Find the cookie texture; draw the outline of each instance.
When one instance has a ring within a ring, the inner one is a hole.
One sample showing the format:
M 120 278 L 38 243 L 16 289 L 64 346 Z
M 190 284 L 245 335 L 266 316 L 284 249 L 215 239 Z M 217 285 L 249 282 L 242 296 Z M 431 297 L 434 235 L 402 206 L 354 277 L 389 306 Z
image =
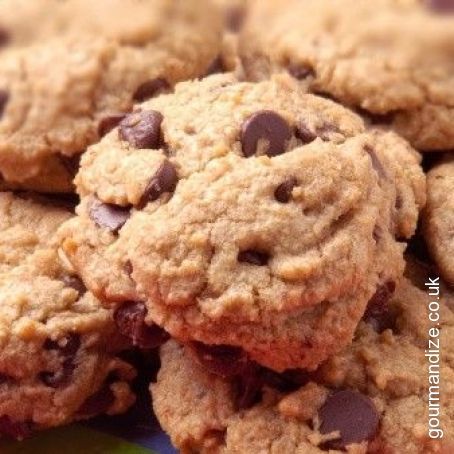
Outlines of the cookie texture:
M 454 50 L 454 17 L 447 4 L 443 13 L 440 2 L 412 0 L 383 0 L 372 2 L 365 0 L 311 0 L 305 1 L 291 0 L 277 1 L 252 1 L 240 45 L 240 51 L 247 76 L 256 80 L 268 77 L 270 73 L 288 71 L 303 82 L 309 90 L 324 93 L 362 111 L 373 122 L 386 124 L 408 139 L 415 147 L 422 150 L 449 149 L 454 147 L 454 135 L 451 127 L 454 117 L 454 65 L 452 57 Z
M 444 434 L 443 439 L 431 439 L 428 434 L 428 392 L 437 392 L 437 387 L 429 388 L 425 351 L 428 347 L 427 334 L 429 328 L 427 314 L 428 294 L 404 279 L 389 303 L 383 302 L 381 317 L 364 319 L 358 327 L 353 343 L 344 351 L 328 360 L 312 373 L 294 370 L 279 374 L 251 365 L 228 377 L 220 375 L 201 358 L 194 358 L 190 351 L 172 341 L 161 348 L 161 368 L 156 383 L 151 385 L 154 410 L 164 429 L 170 434 L 173 444 L 183 453 L 197 452 L 204 453 L 336 453 L 347 452 L 352 454 L 379 453 L 419 454 L 452 452 L 454 439 L 454 378 L 453 355 L 454 317 L 451 295 L 445 295 L 440 306 L 441 334 L 440 372 L 443 379 L 443 391 L 439 396 L 439 415 Z M 227 357 L 217 356 L 227 368 L 232 366 Z M 377 321 L 388 318 L 388 325 L 379 327 Z
M 452 190 L 454 187 L 454 159 L 448 155 L 445 159 L 430 170 L 427 177 L 428 188 L 427 206 L 424 212 L 423 222 L 424 226 L 424 237 L 428 247 L 429 251 L 443 276 L 451 285 L 454 285 L 454 239 L 453 235 L 454 227 L 454 202 L 452 198 Z
M 175 0 L 108 1 L 92 2 L 88 0 L 41 0 L 36 2 L 5 1 L 0 4 L 0 28 L 8 38 L 2 52 L 2 67 L 0 71 L 0 171 L 5 181 L 31 189 L 41 189 L 54 192 L 67 192 L 73 190 L 71 183 L 78 165 L 76 157 L 85 151 L 88 145 L 95 142 L 121 119 L 121 115 L 131 110 L 134 103 L 143 101 L 163 91 L 169 91 L 176 81 L 202 76 L 219 53 L 221 44 L 221 25 L 220 14 L 208 1 L 191 0 L 183 2 Z
M 116 355 L 129 345 L 118 333 L 113 322 L 112 311 L 102 308 L 92 293 L 88 292 L 82 282 L 61 264 L 55 245 L 55 232 L 59 224 L 72 215 L 65 209 L 31 200 L 21 199 L 9 193 L 0 193 L 2 241 L 0 250 L 0 436 L 21 439 L 29 436 L 32 431 L 60 425 L 94 416 L 101 413 L 115 414 L 126 410 L 135 400 L 128 383 L 136 376 L 134 369 Z
M 179 340 L 241 347 L 256 361 L 278 370 L 294 367 L 313 367 L 349 342 L 367 304 L 379 287 L 398 279 L 402 272 L 404 243 L 395 239 L 411 237 L 425 197 L 425 180 L 419 165 L 419 156 L 396 134 L 367 130 L 359 117 L 333 102 L 303 93 L 296 81 L 286 75 L 260 84 L 238 83 L 229 75 L 180 84 L 174 94 L 158 97 L 142 106 L 84 155 L 76 181 L 82 200 L 77 217 L 65 225 L 61 232 L 63 250 L 88 287 L 108 305 L 140 300 L 148 307 L 147 322 L 155 322 Z

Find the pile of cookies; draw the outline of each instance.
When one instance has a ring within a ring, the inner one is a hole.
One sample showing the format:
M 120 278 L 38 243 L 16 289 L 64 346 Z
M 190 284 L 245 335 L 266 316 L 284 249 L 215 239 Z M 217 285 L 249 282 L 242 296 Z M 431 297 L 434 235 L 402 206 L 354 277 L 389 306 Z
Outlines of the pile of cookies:
M 450 0 L 237 0 L 1 0 L 0 7 L 0 289 L 0 435 L 21 440 L 36 431 L 103 414 L 125 412 L 135 401 L 132 383 L 143 372 L 128 361 L 130 351 L 160 354 L 160 370 L 150 387 L 155 415 L 181 453 L 314 454 L 318 453 L 383 454 L 454 453 L 454 292 L 454 166 L 454 58 L 454 3 Z M 432 329 L 439 330 L 438 384 L 431 381 L 427 351 Z M 437 283 L 437 324 L 429 316 L 428 282 Z

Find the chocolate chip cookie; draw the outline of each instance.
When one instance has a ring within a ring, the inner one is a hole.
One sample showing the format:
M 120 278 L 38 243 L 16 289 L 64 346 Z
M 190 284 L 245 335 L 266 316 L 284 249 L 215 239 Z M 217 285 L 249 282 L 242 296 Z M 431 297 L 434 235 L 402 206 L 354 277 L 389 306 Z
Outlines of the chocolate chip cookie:
M 114 324 L 112 311 L 102 308 L 98 300 L 88 291 L 80 280 L 60 263 L 54 241 L 57 226 L 71 215 L 65 209 L 19 198 L 9 193 L 0 193 L 0 204 L 2 239 L 0 252 L 0 436 L 22 439 L 33 431 L 64 424 L 104 413 L 113 414 L 125 411 L 135 400 L 128 383 L 135 377 L 134 369 L 116 355 L 130 344 L 118 334 Z
M 443 431 L 443 438 L 428 435 L 429 405 L 428 357 L 424 355 L 429 348 L 427 306 L 430 300 L 426 292 L 415 287 L 410 281 L 404 280 L 389 303 L 382 299 L 379 312 L 370 307 L 370 313 L 359 325 L 352 345 L 320 366 L 316 371 L 290 370 L 280 374 L 247 362 L 241 363 L 229 351 L 214 350 L 201 355 L 172 341 L 161 347 L 161 368 L 156 383 L 151 385 L 154 410 L 163 428 L 170 434 L 173 444 L 183 453 L 302 453 L 306 454 L 347 452 L 356 454 L 375 453 L 409 454 L 452 453 L 454 448 L 454 315 L 451 295 L 445 295 L 440 304 L 440 341 L 442 346 L 439 367 L 443 383 L 432 388 L 433 396 L 438 397 L 440 426 Z
M 400 278 L 403 267 L 403 239 L 411 236 L 425 198 L 425 179 L 419 165 L 419 156 L 397 135 L 366 129 L 359 117 L 332 101 L 304 94 L 296 81 L 287 75 L 257 84 L 238 83 L 229 74 L 177 85 L 176 92 L 144 103 L 84 155 L 76 181 L 82 200 L 77 216 L 61 229 L 63 251 L 91 290 L 107 304 L 140 303 L 143 320 L 156 323 L 182 342 L 196 341 L 205 344 L 225 344 L 244 349 L 245 355 L 278 371 L 292 367 L 314 367 L 349 342 L 370 298 L 383 286 Z
M 371 122 L 390 126 L 422 150 L 449 149 L 454 147 L 454 133 L 451 126 L 454 119 L 454 9 L 451 1 L 437 0 L 381 0 L 372 2 L 367 0 L 276 0 L 264 1 L 252 1 L 241 42 L 240 51 L 247 76 L 253 79 L 261 79 L 274 72 L 288 71 L 312 91 L 325 94 L 360 110 Z
M 453 235 L 454 223 L 454 204 L 452 196 L 452 191 L 454 187 L 454 159 L 448 155 L 445 159 L 430 170 L 427 177 L 428 183 L 428 193 L 427 206 L 425 210 L 423 219 L 424 223 L 424 235 L 429 251 L 443 276 L 451 285 L 454 285 L 454 239 Z
M 0 72 L 0 171 L 5 185 L 18 186 L 50 192 L 67 192 L 73 190 L 71 183 L 78 166 L 77 158 L 89 144 L 95 142 L 119 121 L 134 105 L 170 89 L 175 82 L 203 75 L 221 50 L 221 25 L 220 16 L 208 0 L 191 0 L 182 2 L 175 0 L 115 0 L 105 0 L 93 2 L 89 0 L 41 0 L 34 2 L 6 1 L 0 2 L 0 29 L 5 37 Z

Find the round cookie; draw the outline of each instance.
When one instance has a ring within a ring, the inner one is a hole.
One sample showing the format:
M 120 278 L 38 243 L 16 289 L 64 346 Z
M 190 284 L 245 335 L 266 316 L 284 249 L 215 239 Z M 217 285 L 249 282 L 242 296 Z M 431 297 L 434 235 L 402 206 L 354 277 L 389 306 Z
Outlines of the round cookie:
M 454 202 L 452 196 L 452 191 L 454 187 L 454 159 L 447 155 L 444 160 L 431 169 L 428 173 L 427 178 L 427 189 L 428 193 L 427 204 L 423 217 L 424 237 L 429 250 L 436 264 L 444 278 L 449 284 L 454 285 L 454 240 L 453 236 L 454 222 Z
M 2 1 L 0 5 L 0 28 L 10 38 L 2 53 L 2 65 L 0 69 L 0 169 L 4 187 L 22 187 L 50 192 L 69 192 L 73 190 L 72 180 L 78 167 L 77 157 L 115 125 L 134 104 L 168 90 L 178 81 L 204 75 L 220 51 L 221 41 L 221 25 L 220 16 L 208 0 L 190 0 L 182 2 L 176 0 L 138 1 L 40 0 L 35 2 Z
M 240 45 L 240 52 L 247 77 L 255 80 L 268 77 L 270 73 L 288 71 L 302 81 L 309 90 L 330 96 L 363 112 L 373 122 L 386 124 L 408 139 L 417 148 L 425 151 L 454 148 L 454 134 L 451 126 L 454 120 L 454 18 L 452 2 L 411 0 L 381 0 L 372 2 L 367 0 L 274 0 L 266 2 L 252 1 Z
M 125 411 L 135 400 L 128 383 L 136 376 L 133 367 L 116 355 L 130 345 L 116 332 L 111 310 L 101 308 L 99 301 L 86 289 L 81 281 L 61 265 L 54 242 L 56 229 L 61 222 L 71 216 L 65 209 L 18 198 L 10 193 L 1 193 L 0 198 L 0 209 L 2 221 L 2 243 L 0 250 L 0 437 L 25 438 L 34 431 L 88 418 L 101 413 L 115 414 Z
M 454 317 L 451 294 L 442 300 L 440 313 L 442 322 L 440 368 L 442 384 L 431 389 L 432 397 L 440 397 L 440 427 L 443 432 L 442 439 L 435 430 L 428 435 L 429 408 L 428 360 L 425 355 L 428 344 L 427 294 L 405 279 L 388 305 L 384 303 L 372 318 L 365 319 L 358 327 L 353 343 L 343 352 L 324 363 L 313 373 L 294 370 L 279 374 L 252 364 L 242 366 L 236 370 L 234 361 L 220 351 L 214 357 L 195 357 L 191 351 L 172 341 L 161 347 L 161 368 L 156 383 L 151 385 L 154 409 L 159 421 L 181 453 L 299 453 L 310 454 L 347 452 L 351 454 L 379 453 L 408 454 L 450 453 L 454 448 Z
M 280 371 L 292 367 L 313 367 L 349 343 L 367 304 L 379 288 L 399 279 L 402 273 L 404 243 L 396 240 L 412 236 L 420 208 L 425 204 L 425 179 L 416 153 L 396 135 L 366 129 L 360 118 L 332 101 L 305 94 L 295 80 L 286 76 L 257 84 L 239 83 L 227 75 L 179 84 L 174 94 L 161 96 L 144 104 L 84 155 L 76 182 L 82 201 L 76 218 L 65 225 L 61 232 L 63 251 L 91 290 L 106 303 L 121 307 L 121 303 L 144 303 L 148 311 L 145 322 L 156 323 L 180 341 L 236 346 L 258 362 Z

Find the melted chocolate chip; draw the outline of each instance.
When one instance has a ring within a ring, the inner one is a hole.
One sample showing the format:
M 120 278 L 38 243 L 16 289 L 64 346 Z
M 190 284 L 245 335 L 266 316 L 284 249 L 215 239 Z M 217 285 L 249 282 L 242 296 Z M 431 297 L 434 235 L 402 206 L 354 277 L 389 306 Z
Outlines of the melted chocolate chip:
M 325 434 L 329 434 L 336 431 L 340 431 L 340 438 L 326 442 L 323 446 L 329 449 L 343 449 L 350 444 L 355 443 L 359 443 L 373 439 L 378 429 L 379 421 L 379 415 L 371 399 L 364 395 L 352 390 L 342 390 L 331 394 L 319 411 L 320 425 L 320 433 Z
M 428 7 L 432 10 L 438 13 L 454 13 L 454 0 L 426 0 L 425 2 Z
M 0 119 L 2 117 L 6 107 L 7 103 L 9 99 L 9 94 L 8 92 L 4 90 L 0 90 Z
M 62 281 L 65 285 L 65 286 L 73 289 L 77 291 L 79 296 L 81 296 L 86 293 L 87 290 L 84 284 L 80 278 L 76 276 L 63 276 Z
M 170 84 L 163 78 L 157 77 L 159 78 L 152 79 L 145 82 L 138 87 L 133 96 L 133 100 L 139 102 L 143 102 L 154 97 L 167 92 L 171 89 Z
M 367 145 L 364 150 L 369 154 L 371 161 L 373 167 L 377 174 L 378 174 L 379 178 L 387 178 L 387 173 L 383 165 L 374 149 L 370 146 Z
M 156 325 L 149 325 L 145 323 L 146 314 L 147 312 L 144 303 L 138 302 L 126 302 L 114 312 L 114 319 L 120 333 L 130 339 L 134 346 L 146 349 L 150 349 L 158 347 L 164 343 L 169 337 L 167 333 L 163 329 Z
M 163 120 L 162 114 L 156 111 L 150 110 L 134 112 L 128 115 L 120 122 L 119 129 L 119 138 L 126 141 L 132 146 L 139 149 L 158 149 L 162 146 L 161 133 L 161 124 Z
M 108 385 L 106 385 L 96 393 L 86 399 L 86 400 L 79 409 L 77 413 L 79 417 L 89 417 L 104 413 L 112 406 L 115 401 L 115 397 L 113 392 Z
M 238 261 L 242 263 L 247 263 L 258 266 L 263 266 L 267 265 L 270 258 L 269 254 L 260 251 L 254 250 L 247 250 L 239 252 L 238 257 Z
M 80 347 L 81 343 L 80 336 L 77 334 L 70 334 L 58 340 L 46 339 L 44 345 L 44 349 L 49 350 L 57 350 L 66 357 L 72 357 L 76 355 Z
M 278 186 L 274 192 L 274 196 L 277 201 L 283 204 L 287 203 L 291 200 L 293 188 L 297 185 L 297 178 L 291 177 L 285 181 Z
M 261 146 L 264 146 L 264 153 L 269 156 L 275 156 L 284 153 L 286 150 L 287 143 L 290 139 L 292 134 L 291 129 L 286 120 L 276 113 L 268 110 L 264 110 L 251 115 L 243 124 L 241 134 L 242 152 L 245 157 L 250 157 L 260 151 Z
M 0 435 L 11 438 L 17 440 L 21 440 L 30 436 L 32 431 L 32 424 L 29 422 L 15 422 L 11 420 L 8 416 L 4 415 L 5 416 L 0 416 Z
M 239 375 L 248 367 L 248 359 L 246 353 L 239 347 L 224 345 L 208 345 L 198 342 L 191 342 L 190 347 L 195 354 L 198 361 L 208 372 L 224 377 L 231 377 Z
M 130 208 L 121 207 L 116 205 L 103 203 L 99 200 L 97 200 L 92 203 L 89 213 L 90 218 L 100 227 L 109 229 L 113 233 L 117 233 L 124 225 L 130 217 Z
M 177 172 L 174 165 L 169 160 L 165 160 L 148 184 L 138 204 L 138 208 L 141 209 L 145 207 L 147 203 L 155 201 L 164 193 L 172 193 L 175 191 L 178 180 Z
M 121 121 L 125 118 L 126 114 L 120 113 L 116 113 L 109 115 L 101 119 L 98 124 L 98 133 L 99 137 L 103 137 L 116 127 Z
M 365 322 L 371 325 L 376 332 L 380 333 L 388 329 L 393 329 L 395 326 L 395 317 L 388 304 L 389 300 L 394 292 L 396 286 L 393 281 L 389 281 L 378 288 L 376 292 L 369 302 L 363 318 Z
M 297 127 L 295 133 L 296 137 L 301 140 L 303 144 L 308 144 L 314 141 L 317 137 L 317 136 L 316 132 L 311 129 L 302 121 L 301 121 Z
M 299 65 L 292 65 L 288 67 L 288 71 L 290 75 L 298 80 L 303 80 L 308 78 L 309 77 L 313 77 L 315 76 L 315 72 L 313 68 L 308 65 L 301 64 Z

